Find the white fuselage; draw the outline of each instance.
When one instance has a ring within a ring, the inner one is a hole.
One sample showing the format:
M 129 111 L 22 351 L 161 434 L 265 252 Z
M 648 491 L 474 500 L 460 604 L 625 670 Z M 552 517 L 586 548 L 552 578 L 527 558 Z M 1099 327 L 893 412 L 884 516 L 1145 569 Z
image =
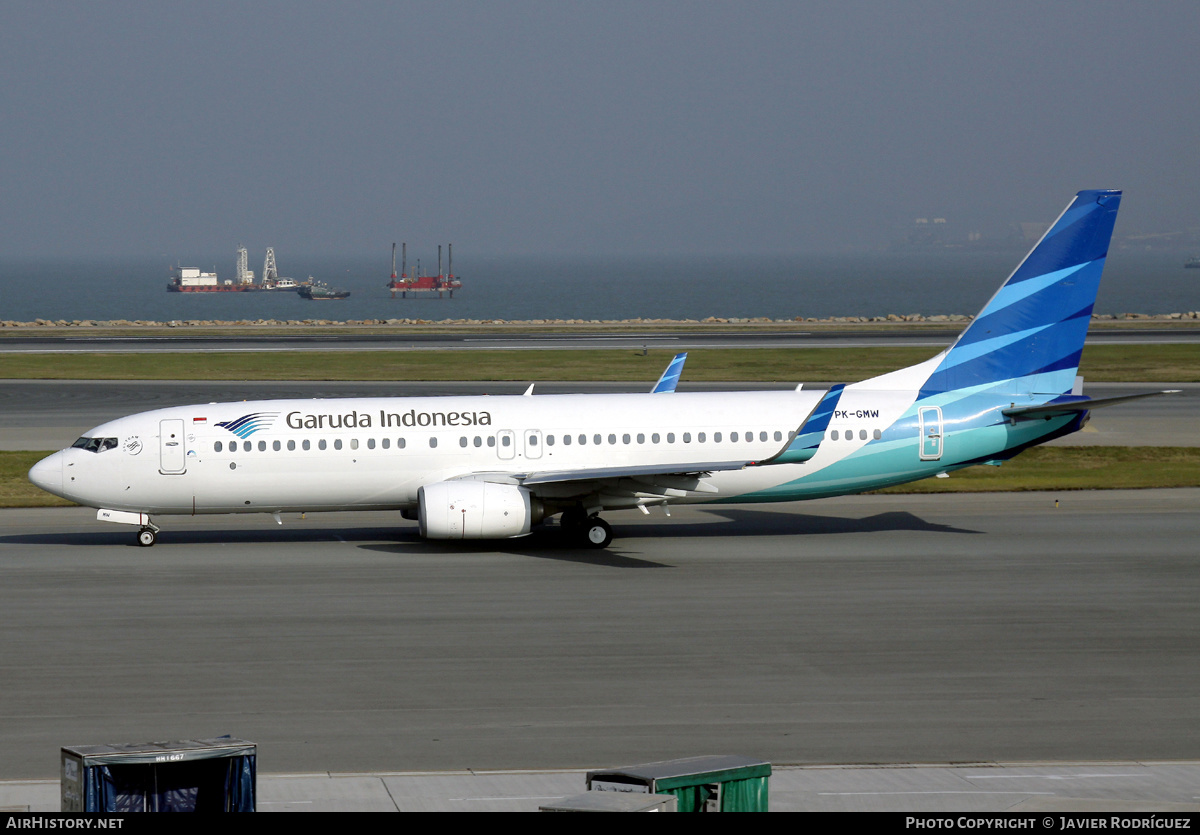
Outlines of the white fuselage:
M 770 392 L 388 398 L 240 402 L 169 408 L 126 417 L 94 428 L 87 437 L 117 439 L 111 448 L 95 452 L 73 447 L 50 457 L 35 468 L 40 486 L 87 506 L 154 514 L 172 514 L 414 508 L 422 485 L 473 476 L 521 476 L 569 471 L 677 466 L 684 473 L 718 462 L 756 462 L 776 455 L 823 396 L 823 390 Z M 806 464 L 753 467 L 712 473 L 705 481 L 717 491 L 676 498 L 697 501 L 728 500 L 814 474 L 869 442 L 912 403 L 912 393 L 854 392 L 851 386 L 842 399 L 843 413 L 830 424 L 847 440 L 825 446 Z M 258 416 L 241 437 L 224 426 L 246 416 Z M 571 495 L 570 484 L 539 488 L 551 497 Z

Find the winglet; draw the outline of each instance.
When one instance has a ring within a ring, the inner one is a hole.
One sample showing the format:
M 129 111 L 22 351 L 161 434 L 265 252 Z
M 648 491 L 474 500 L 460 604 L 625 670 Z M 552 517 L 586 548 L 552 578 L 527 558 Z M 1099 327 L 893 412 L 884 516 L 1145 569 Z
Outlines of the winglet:
M 824 438 L 834 412 L 844 389 L 844 384 L 836 384 L 829 389 L 798 429 L 795 435 L 781 451 L 772 457 L 756 463 L 756 465 L 764 465 L 786 463 L 802 463 L 812 458 Z

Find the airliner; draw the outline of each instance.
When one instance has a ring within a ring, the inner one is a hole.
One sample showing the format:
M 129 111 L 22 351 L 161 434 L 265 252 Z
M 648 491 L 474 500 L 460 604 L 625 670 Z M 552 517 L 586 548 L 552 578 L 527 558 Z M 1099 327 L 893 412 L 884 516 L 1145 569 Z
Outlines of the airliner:
M 437 540 L 518 538 L 553 516 L 580 546 L 604 548 L 613 536 L 603 511 L 662 509 L 681 503 L 784 502 L 858 493 L 935 476 L 976 465 L 999 465 L 1024 449 L 1081 430 L 1091 409 L 1161 392 L 1100 399 L 1084 396 L 1078 366 L 1120 202 L 1120 190 L 1081 191 L 952 345 L 925 362 L 866 380 L 819 389 L 699 394 L 673 391 L 684 357 L 677 357 L 651 392 L 620 394 L 517 395 L 272 400 L 183 406 L 145 412 L 103 424 L 34 466 L 28 476 L 39 488 L 96 510 L 98 520 L 137 526 L 136 543 L 153 546 L 161 529 L 151 520 L 172 515 L 266 513 L 333 511 L 380 510 L 418 522 L 421 536 Z

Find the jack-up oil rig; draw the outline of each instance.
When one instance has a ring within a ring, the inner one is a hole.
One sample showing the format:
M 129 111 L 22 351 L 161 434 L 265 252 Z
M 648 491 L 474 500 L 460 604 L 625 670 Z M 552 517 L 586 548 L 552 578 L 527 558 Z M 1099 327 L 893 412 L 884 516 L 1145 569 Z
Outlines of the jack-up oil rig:
M 462 282 L 453 275 L 452 268 L 452 245 L 447 243 L 447 272 L 442 271 L 442 246 L 438 245 L 438 270 L 436 275 L 420 276 L 420 261 L 417 262 L 416 276 L 407 276 L 406 242 L 401 244 L 401 274 L 397 277 L 396 266 L 396 243 L 392 244 L 392 263 L 391 278 L 387 286 L 392 292 L 393 299 L 399 291 L 401 298 L 406 298 L 409 293 L 429 293 L 436 292 L 438 298 L 443 298 L 445 293 L 452 299 L 455 290 L 461 288 Z

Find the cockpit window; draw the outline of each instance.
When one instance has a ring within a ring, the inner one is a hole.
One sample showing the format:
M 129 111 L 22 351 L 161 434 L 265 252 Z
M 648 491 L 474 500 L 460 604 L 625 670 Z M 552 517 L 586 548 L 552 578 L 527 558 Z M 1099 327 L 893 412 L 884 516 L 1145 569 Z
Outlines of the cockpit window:
M 91 438 L 84 436 L 78 439 L 71 447 L 78 448 L 86 450 L 90 452 L 97 453 L 116 448 L 118 444 L 118 438 Z

